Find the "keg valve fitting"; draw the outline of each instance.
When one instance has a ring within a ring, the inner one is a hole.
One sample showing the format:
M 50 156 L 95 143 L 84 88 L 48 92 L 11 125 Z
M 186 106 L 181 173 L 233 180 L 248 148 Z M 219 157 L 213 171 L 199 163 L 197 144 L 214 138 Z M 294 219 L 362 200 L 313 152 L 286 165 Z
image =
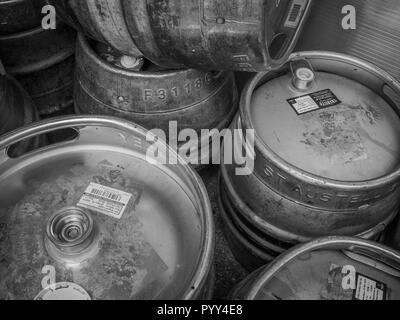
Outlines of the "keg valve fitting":
M 84 209 L 76 207 L 68 207 L 57 212 L 51 216 L 47 223 L 46 228 L 45 246 L 50 256 L 59 261 L 70 263 L 79 263 L 96 253 L 97 241 L 97 230 L 91 215 Z
M 295 88 L 300 91 L 305 91 L 311 88 L 313 85 L 315 81 L 315 73 L 310 63 L 306 60 L 299 60 L 291 63 L 290 66 L 292 73 L 293 78 L 292 83 Z

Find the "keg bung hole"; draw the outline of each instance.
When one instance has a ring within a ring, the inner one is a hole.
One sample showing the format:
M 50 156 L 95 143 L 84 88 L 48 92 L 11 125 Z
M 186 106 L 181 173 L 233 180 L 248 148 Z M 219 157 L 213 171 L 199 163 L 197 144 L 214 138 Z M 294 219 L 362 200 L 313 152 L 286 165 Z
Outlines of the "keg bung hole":
M 57 249 L 64 251 L 75 252 L 73 251 L 79 252 L 87 247 L 92 242 L 93 230 L 93 221 L 88 212 L 80 208 L 70 207 L 72 208 L 66 208 L 57 212 L 50 217 L 46 227 L 46 232 L 48 240 L 50 240 Z
M 289 39 L 287 34 L 285 33 L 279 33 L 275 35 L 274 36 L 269 47 L 269 53 L 271 57 L 271 58 L 276 60 L 280 58 L 284 55 L 286 47 L 286 44 Z

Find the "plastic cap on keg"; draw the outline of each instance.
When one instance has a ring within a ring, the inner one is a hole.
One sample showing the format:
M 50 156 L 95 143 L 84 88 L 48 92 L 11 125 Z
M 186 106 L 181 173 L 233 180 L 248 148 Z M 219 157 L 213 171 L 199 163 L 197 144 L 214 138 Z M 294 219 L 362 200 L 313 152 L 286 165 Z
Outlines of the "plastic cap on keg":
M 140 64 L 140 59 L 138 59 L 135 57 L 124 55 L 120 58 L 120 62 L 123 67 L 128 69 L 132 69 L 137 68 Z

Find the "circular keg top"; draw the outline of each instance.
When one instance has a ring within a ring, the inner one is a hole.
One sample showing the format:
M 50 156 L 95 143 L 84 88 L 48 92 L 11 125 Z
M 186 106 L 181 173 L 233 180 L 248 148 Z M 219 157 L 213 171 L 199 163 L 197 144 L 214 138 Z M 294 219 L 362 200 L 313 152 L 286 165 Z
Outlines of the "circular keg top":
M 67 117 L 39 123 L 6 137 L 0 143 L 0 257 L 0 299 L 20 299 L 51 298 L 51 286 L 64 288 L 66 298 L 77 288 L 81 288 L 79 297 L 95 299 L 179 299 L 192 298 L 199 294 L 210 269 L 213 243 L 212 212 L 205 188 L 197 174 L 187 166 L 154 164 L 145 157 L 150 144 L 146 139 L 147 131 L 128 122 L 107 117 Z M 77 128 L 79 135 L 75 140 L 51 145 L 16 159 L 9 159 L 4 153 L 4 147 L 30 134 L 41 134 L 48 131 L 67 127 Z M 68 291 L 62 283 L 68 283 Z
M 318 239 L 306 244 L 298 246 L 279 257 L 270 265 L 261 270 L 257 271 L 252 275 L 238 288 L 234 294 L 246 299 L 265 300 L 400 300 L 400 294 L 400 257 L 398 253 L 379 244 L 354 238 L 331 237 L 331 238 Z
M 350 182 L 366 181 L 382 177 L 396 169 L 400 162 L 400 119 L 394 110 L 382 97 L 366 86 L 354 80 L 331 72 L 315 71 L 305 68 L 299 68 L 292 71 L 288 70 L 265 82 L 254 91 L 250 109 L 250 117 L 257 134 L 266 146 L 286 162 L 306 172 L 328 179 Z

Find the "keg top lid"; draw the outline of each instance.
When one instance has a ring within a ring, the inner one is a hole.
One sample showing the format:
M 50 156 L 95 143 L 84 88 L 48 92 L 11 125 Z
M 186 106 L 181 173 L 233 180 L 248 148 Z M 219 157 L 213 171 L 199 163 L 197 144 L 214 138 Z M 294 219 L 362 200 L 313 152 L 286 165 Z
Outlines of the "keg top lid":
M 400 290 L 399 271 L 375 260 L 349 251 L 338 251 L 325 249 L 304 254 L 286 264 L 265 283 L 254 299 L 261 300 L 303 300 L 400 300 Z
M 76 140 L 50 146 L 16 159 L 4 159 L 0 149 L 0 253 L 2 259 L 0 266 L 0 299 L 88 299 L 178 299 L 183 298 L 198 285 L 198 276 L 208 254 L 209 232 L 206 226 L 212 214 L 205 209 L 209 207 L 199 190 L 197 176 L 181 165 L 169 166 L 155 165 L 145 159 L 146 139 L 145 129 L 126 131 L 107 126 L 94 117 L 90 126 L 71 119 L 79 130 L 79 136 Z M 47 127 L 55 126 L 49 120 Z M 106 123 L 115 122 L 107 118 Z
M 314 71 L 304 67 L 271 79 L 254 91 L 251 103 L 251 120 L 257 134 L 270 149 L 285 161 L 298 168 L 321 177 L 341 181 L 352 182 L 369 180 L 381 177 L 389 173 L 400 165 L 400 119 L 393 109 L 384 99 L 367 87 L 355 81 L 336 74 Z

